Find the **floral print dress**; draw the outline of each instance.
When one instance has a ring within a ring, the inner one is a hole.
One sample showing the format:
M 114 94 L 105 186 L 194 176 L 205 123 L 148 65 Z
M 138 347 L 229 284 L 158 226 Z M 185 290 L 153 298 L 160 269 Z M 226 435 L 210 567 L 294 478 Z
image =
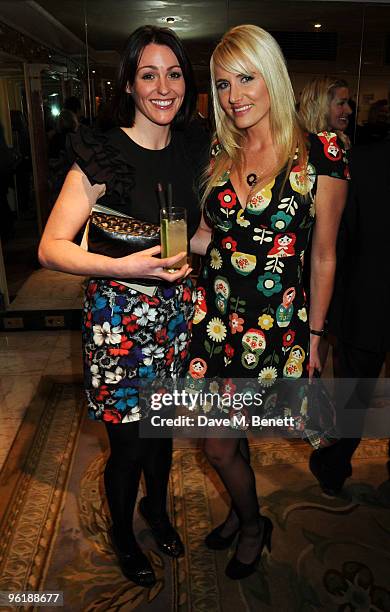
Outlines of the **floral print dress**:
M 341 179 L 348 179 L 346 155 L 334 133 L 322 132 L 317 135 L 309 134 L 308 169 L 303 169 L 294 163 L 281 193 L 285 172 L 281 173 L 252 197 L 243 210 L 227 172 L 211 193 L 205 206 L 205 215 L 213 229 L 213 237 L 207 251 L 197 289 L 189 374 L 193 379 L 221 377 L 254 378 L 264 387 L 271 387 L 278 377 L 292 380 L 307 376 L 309 353 L 309 330 L 307 305 L 302 278 L 304 258 L 315 216 L 315 197 L 318 175 L 325 175 Z

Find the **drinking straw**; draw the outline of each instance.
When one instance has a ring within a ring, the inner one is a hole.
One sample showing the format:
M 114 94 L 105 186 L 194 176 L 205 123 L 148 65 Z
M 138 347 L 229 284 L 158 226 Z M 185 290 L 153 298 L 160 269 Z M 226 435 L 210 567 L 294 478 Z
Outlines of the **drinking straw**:
M 169 183 L 167 185 L 167 196 L 168 210 L 171 214 L 173 203 L 173 198 L 172 185 L 173 184 Z
M 157 183 L 157 193 L 160 209 L 162 212 L 163 216 L 167 216 L 166 204 L 166 200 L 164 191 L 163 187 L 161 183 Z

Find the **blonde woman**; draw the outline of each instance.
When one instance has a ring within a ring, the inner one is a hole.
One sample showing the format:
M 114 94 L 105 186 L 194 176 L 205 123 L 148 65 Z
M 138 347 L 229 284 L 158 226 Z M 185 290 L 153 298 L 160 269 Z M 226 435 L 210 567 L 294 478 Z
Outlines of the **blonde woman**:
M 299 108 L 299 115 L 305 129 L 310 132 L 315 134 L 326 131 L 335 132 L 343 142 L 346 149 L 350 148 L 351 144 L 348 136 L 345 132 L 348 127 L 350 115 L 353 113 L 348 101 L 350 97 L 349 92 L 348 85 L 345 80 L 327 76 L 322 77 L 316 77 L 306 84 L 301 93 Z
M 194 321 L 189 373 L 199 385 L 199 363 L 205 377 L 250 378 L 262 389 L 270 389 L 279 377 L 294 379 L 306 377 L 321 368 L 318 347 L 333 286 L 336 236 L 347 192 L 345 155 L 336 137 L 304 135 L 296 116 L 294 95 L 283 56 L 277 43 L 269 33 L 254 25 L 241 25 L 230 30 L 215 49 L 210 64 L 217 139 L 216 155 L 208 171 L 203 200 L 203 216 L 201 224 L 191 243 L 194 251 L 206 255 L 198 289 L 199 300 Z M 231 498 L 231 508 L 227 519 L 207 536 L 206 545 L 213 549 L 227 548 L 239 532 L 236 551 L 226 567 L 227 577 L 240 580 L 254 572 L 264 546 L 270 548 L 272 527 L 270 519 L 260 515 L 253 473 L 246 438 L 205 439 L 204 449 L 209 460 L 217 471 Z M 312 271 L 311 285 L 312 303 L 308 313 L 301 279 L 304 255 L 310 232 L 313 228 Z

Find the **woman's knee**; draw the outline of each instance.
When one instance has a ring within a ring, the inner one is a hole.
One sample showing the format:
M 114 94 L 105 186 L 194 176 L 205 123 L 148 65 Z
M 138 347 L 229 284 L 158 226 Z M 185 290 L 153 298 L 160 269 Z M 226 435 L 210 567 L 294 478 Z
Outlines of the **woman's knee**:
M 237 452 L 238 440 L 226 439 L 207 439 L 204 444 L 204 451 L 208 460 L 213 467 L 218 468 L 222 468 L 228 466 L 234 459 Z

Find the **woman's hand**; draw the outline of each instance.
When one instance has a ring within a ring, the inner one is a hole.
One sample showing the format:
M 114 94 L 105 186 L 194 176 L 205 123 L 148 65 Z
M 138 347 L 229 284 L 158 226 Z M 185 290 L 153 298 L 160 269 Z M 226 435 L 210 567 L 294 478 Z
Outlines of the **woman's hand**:
M 321 374 L 322 368 L 319 349 L 320 343 L 320 337 L 310 334 L 310 348 L 309 371 L 309 376 L 310 380 L 314 374 L 315 369 Z
M 188 276 L 192 270 L 186 262 L 181 268 L 174 272 L 168 272 L 165 268 L 171 268 L 176 264 L 186 257 L 186 252 L 181 252 L 174 256 L 163 258 L 158 258 L 155 256 L 161 253 L 161 246 L 155 246 L 116 260 L 117 272 L 114 272 L 113 277 L 123 278 L 144 278 L 159 279 L 171 282 L 175 282 Z

